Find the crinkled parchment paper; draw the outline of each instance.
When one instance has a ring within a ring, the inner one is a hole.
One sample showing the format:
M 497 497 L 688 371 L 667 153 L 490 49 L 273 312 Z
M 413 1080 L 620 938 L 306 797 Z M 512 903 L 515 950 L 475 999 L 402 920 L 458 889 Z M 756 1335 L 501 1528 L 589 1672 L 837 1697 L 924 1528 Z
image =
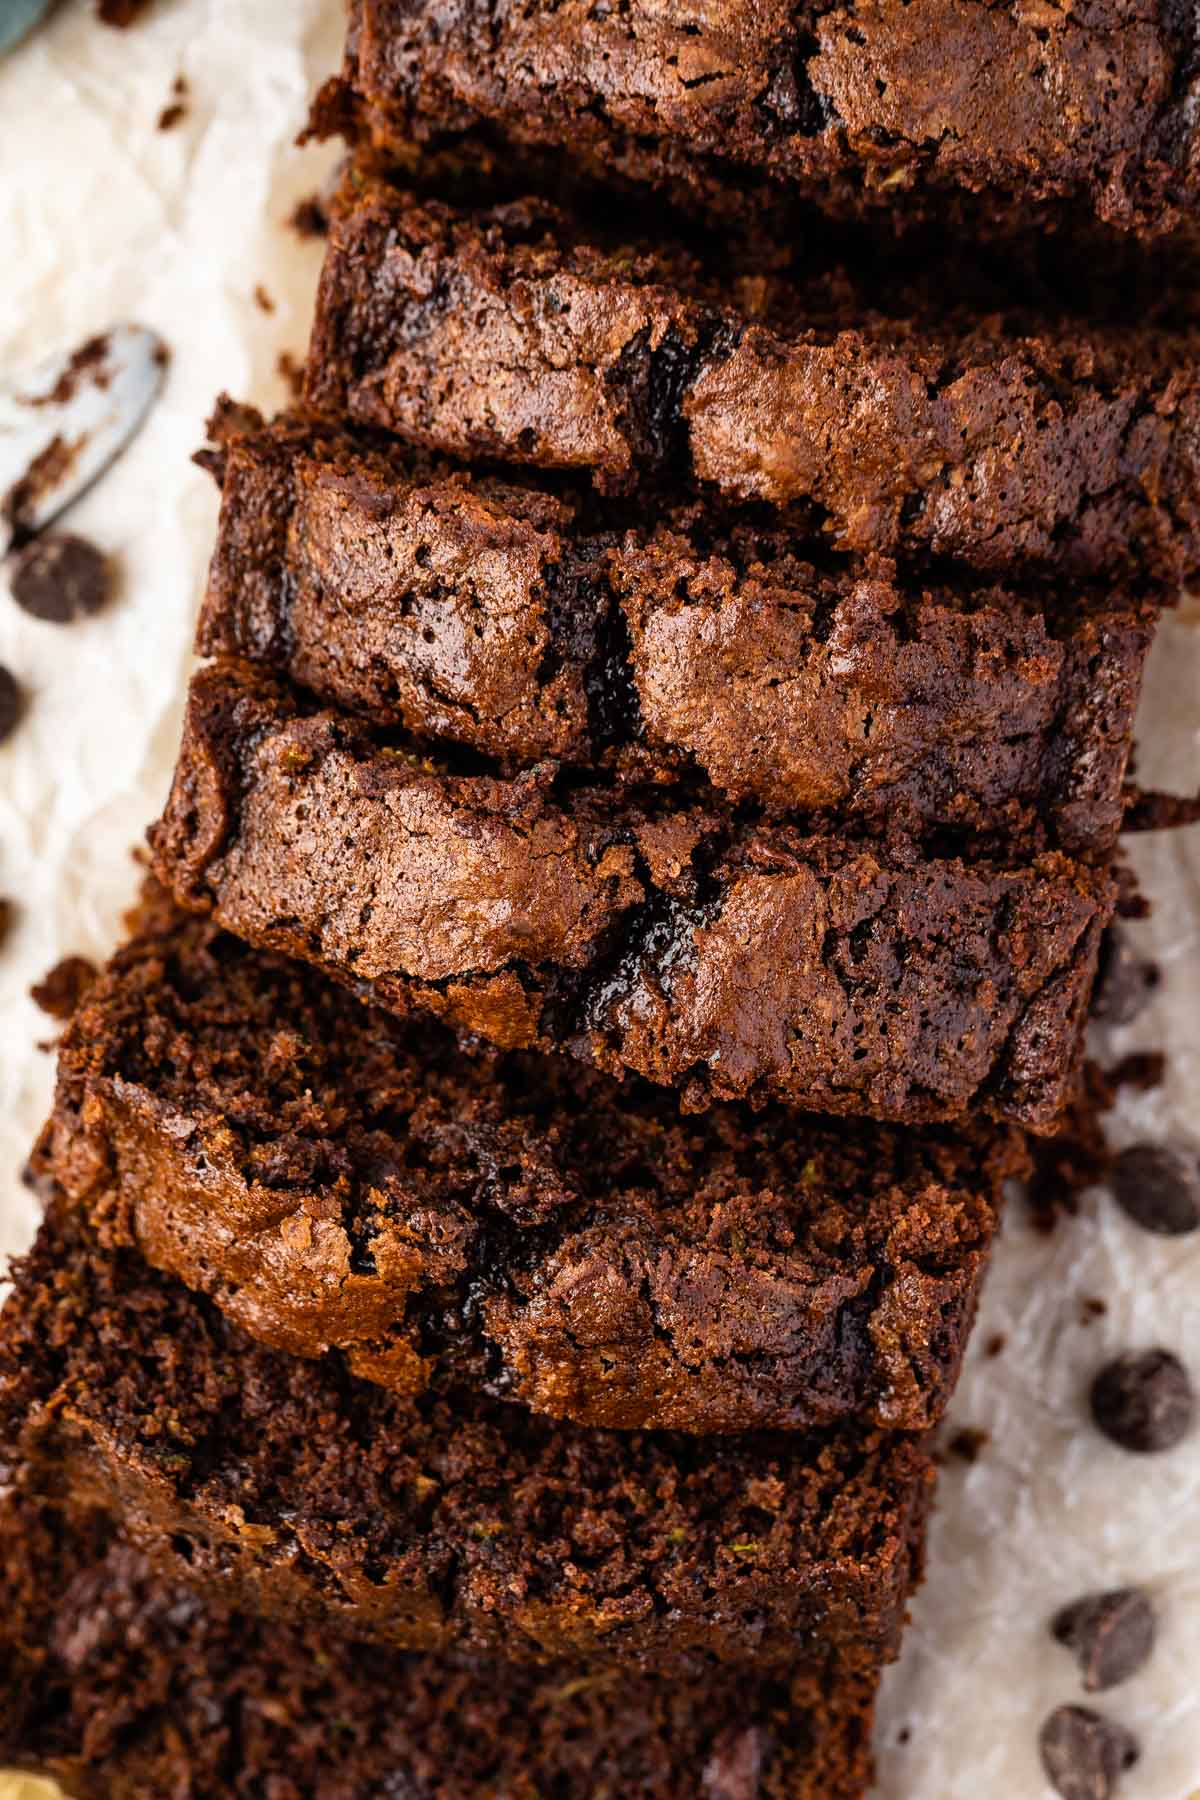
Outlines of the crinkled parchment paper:
M 29 691 L 28 715 L 0 752 L 0 890 L 17 904 L 12 932 L 0 951 L 0 1253 L 27 1244 L 37 1212 L 17 1173 L 50 1099 L 52 1060 L 32 1047 L 54 1030 L 28 999 L 27 987 L 64 953 L 107 954 L 136 885 L 129 852 L 164 798 L 179 721 L 193 613 L 214 527 L 215 490 L 189 460 L 219 389 L 270 407 L 285 398 L 276 356 L 302 353 L 320 246 L 302 243 L 283 224 L 298 198 L 321 184 L 330 155 L 291 147 L 313 86 L 337 62 L 341 0 L 157 0 L 143 23 L 121 34 L 98 26 L 89 0 L 64 0 L 51 25 L 0 65 L 0 370 L 9 370 L 126 317 L 157 327 L 174 353 L 167 390 L 137 442 L 70 518 L 118 560 L 120 593 L 105 615 L 65 629 L 24 618 L 0 585 L 0 656 Z M 1039 1721 L 1053 1705 L 1083 1699 L 1071 1658 L 1050 1640 L 1045 1621 L 1059 1604 L 1095 1587 L 1147 1583 L 1161 1608 L 1161 1641 L 1147 1668 L 1097 1703 L 1140 1733 L 1144 1757 L 1121 1787 L 1128 1800 L 1200 1800 L 1200 1433 L 1168 1456 L 1136 1459 L 1108 1446 L 1088 1424 L 1085 1395 L 1092 1370 L 1118 1349 L 1162 1343 L 1180 1353 L 1200 1378 L 1200 1238 L 1155 1239 L 1137 1230 L 1098 1192 L 1047 1238 L 1013 1212 L 998 1254 L 953 1421 L 989 1434 L 976 1462 L 946 1461 L 930 1569 L 901 1663 L 886 1678 L 879 1734 L 880 1796 L 904 1800 L 1048 1800 L 1035 1749 Z M 1134 935 L 1160 959 L 1166 980 L 1148 1012 L 1095 1046 L 1106 1057 L 1140 1046 L 1168 1049 L 1167 1085 L 1124 1106 L 1112 1127 L 1121 1138 L 1181 1132 L 1200 1142 L 1200 831 L 1135 842 L 1133 857 L 1157 909 Z M 1200 785 L 1200 611 L 1192 605 L 1167 622 L 1155 654 L 1142 713 L 1141 778 L 1181 789 Z M 170 132 L 156 129 L 177 75 L 188 82 L 187 115 Z M 31 1800 L 52 1790 L 0 1774 L 0 1800 Z M 1004 1352 L 988 1359 L 981 1346 L 1002 1332 Z M 260 284 L 275 307 L 266 313 L 253 296 Z

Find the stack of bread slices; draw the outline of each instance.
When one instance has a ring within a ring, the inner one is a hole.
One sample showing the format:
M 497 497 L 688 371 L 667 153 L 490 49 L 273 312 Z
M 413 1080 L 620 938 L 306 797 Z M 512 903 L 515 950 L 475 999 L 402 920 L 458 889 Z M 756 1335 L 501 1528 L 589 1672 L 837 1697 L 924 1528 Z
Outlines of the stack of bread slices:
M 934 1489 L 931 1437 L 954 1389 L 1006 1187 L 1075 1097 L 1101 938 L 1111 919 L 1135 708 L 1157 616 L 1200 562 L 1200 335 L 1159 267 L 1196 216 L 1195 51 L 1176 8 L 937 5 L 355 0 L 343 76 L 318 98 L 315 129 L 346 136 L 301 402 L 275 421 L 223 400 L 205 454 L 222 502 L 178 764 L 132 935 L 75 1016 L 61 1048 L 56 1105 L 31 1162 L 47 1212 L 0 1322 L 0 1421 L 9 1487 L 0 1539 L 10 1598 L 3 1753 L 97 1795 L 845 1800 L 867 1792 L 875 1683 L 899 1647 Z

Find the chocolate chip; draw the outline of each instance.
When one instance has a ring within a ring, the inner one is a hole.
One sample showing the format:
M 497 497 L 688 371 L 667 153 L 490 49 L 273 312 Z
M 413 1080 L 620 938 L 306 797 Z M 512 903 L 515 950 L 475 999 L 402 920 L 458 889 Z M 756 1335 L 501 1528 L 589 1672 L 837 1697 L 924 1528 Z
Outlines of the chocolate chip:
M 1171 1145 L 1137 1144 L 1119 1154 L 1112 1170 L 1112 1190 L 1121 1209 L 1143 1229 L 1157 1234 L 1172 1236 L 1190 1233 L 1200 1227 L 1200 1152 Z
M 13 674 L 4 666 L 0 664 L 0 743 L 10 736 L 18 721 L 22 710 L 22 698 L 20 689 Z
M 1160 1348 L 1123 1354 L 1100 1370 L 1093 1382 L 1090 1395 L 1092 1416 L 1100 1430 L 1120 1447 L 1135 1453 L 1158 1453 L 1174 1447 L 1188 1432 L 1194 1415 L 1194 1394 L 1187 1372 L 1174 1354 Z
M 1103 1691 L 1131 1677 L 1147 1660 L 1154 1646 L 1156 1626 L 1154 1610 L 1149 1598 L 1137 1589 L 1121 1589 L 1083 1597 L 1061 1610 L 1051 1622 L 1052 1635 L 1074 1653 L 1081 1668 L 1085 1692 Z
M 1155 964 L 1135 953 L 1125 933 L 1111 926 L 1102 940 L 1098 976 L 1091 1007 L 1092 1016 L 1107 1025 L 1123 1025 L 1131 1022 L 1140 1014 L 1159 981 L 1159 972 Z
M 1123 1727 L 1084 1707 L 1062 1706 L 1049 1715 L 1042 1728 L 1040 1739 L 1041 1760 L 1047 1777 L 1062 1800 L 1108 1800 L 1115 1792 L 1120 1775 L 1138 1760 L 1139 1747 L 1136 1739 Z
M 68 534 L 56 534 L 36 538 L 17 554 L 11 566 L 11 588 L 14 599 L 30 615 L 46 622 L 67 623 L 97 612 L 108 598 L 110 587 L 109 567 L 102 553 L 87 540 Z

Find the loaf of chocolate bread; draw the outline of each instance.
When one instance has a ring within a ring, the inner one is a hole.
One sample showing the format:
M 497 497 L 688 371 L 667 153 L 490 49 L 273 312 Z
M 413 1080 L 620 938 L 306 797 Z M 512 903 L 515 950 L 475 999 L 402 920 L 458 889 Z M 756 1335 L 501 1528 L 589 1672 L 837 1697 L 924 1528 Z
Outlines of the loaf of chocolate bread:
M 770 1109 L 756 1116 L 728 1104 L 684 1120 L 671 1093 L 631 1077 L 624 1085 L 565 1058 L 463 1053 L 445 1028 L 427 1019 L 401 1024 L 300 963 L 249 950 L 204 920 L 183 918 L 152 898 L 137 934 L 88 993 L 60 1048 L 56 1104 L 31 1164 L 38 1183 L 61 1190 L 110 1244 L 136 1245 L 151 1262 L 205 1293 L 256 1338 L 302 1356 L 340 1349 L 353 1371 L 404 1394 L 445 1378 L 582 1424 L 721 1432 L 827 1424 L 850 1415 L 918 1431 L 940 1418 L 958 1371 L 1006 1177 L 1022 1168 L 1018 1136 L 1002 1129 L 915 1133 Z
M 639 488 L 647 479 L 698 480 L 731 499 L 785 506 L 843 550 L 955 558 L 988 573 L 1027 576 L 1039 564 L 1060 579 L 1095 576 L 1177 582 L 1197 567 L 1200 544 L 1200 370 L 1195 332 L 1097 328 L 1013 311 L 1012 317 L 927 301 L 922 311 L 843 272 L 773 276 L 725 257 L 708 266 L 670 241 L 629 245 L 585 235 L 570 216 L 538 199 L 467 209 L 413 197 L 362 159 L 349 167 L 334 208 L 307 369 L 306 396 L 315 407 L 447 453 L 587 471 L 606 489 Z
M 1046 221 L 1090 213 L 1121 229 L 1153 236 L 1195 217 L 1200 186 L 1200 144 L 1196 130 L 1200 50 L 1194 9 L 1162 0 L 1088 0 L 1087 5 L 997 5 L 988 0 L 860 0 L 856 3 L 698 5 L 686 0 L 598 8 L 587 0 L 515 6 L 480 0 L 354 0 L 344 75 L 346 98 L 378 141 L 451 139 L 479 123 L 514 145 L 553 146 L 598 175 L 622 174 L 723 209 L 757 177 L 803 194 L 834 212 L 872 215 L 884 226 L 929 215 L 956 217 L 987 235 L 1010 221 Z
M 655 518 L 571 490 L 471 473 L 399 448 L 365 444 L 310 417 L 286 416 L 265 427 L 257 415 L 225 404 L 212 423 L 216 448 L 205 456 L 223 485 L 220 527 L 197 638 L 201 655 L 245 657 L 382 726 L 400 726 L 421 744 L 443 740 L 479 751 L 510 772 L 545 757 L 627 779 L 679 779 L 697 770 L 725 795 L 776 811 L 830 812 L 869 828 L 1002 834 L 1007 845 L 1107 854 L 1121 825 L 1123 781 L 1140 681 L 1156 610 L 1147 600 L 1056 583 L 1041 593 L 962 583 L 901 581 L 890 571 L 811 561 L 786 529 L 678 500 Z
M 566 1049 L 611 1071 L 629 1069 L 679 1089 L 692 1110 L 727 1097 L 920 1123 L 980 1112 L 1048 1129 L 1074 1091 L 1083 1022 L 1113 887 L 1107 876 L 1050 853 L 1018 867 L 928 856 L 903 842 L 884 844 L 739 819 L 705 796 L 689 805 L 674 793 L 556 785 L 553 764 L 511 780 L 438 766 L 342 713 L 306 711 L 294 696 L 244 665 L 215 664 L 194 678 L 179 763 L 165 815 L 151 835 L 158 875 L 177 899 L 252 943 L 314 962 L 379 1004 L 398 1011 L 422 1008 L 508 1048 Z
M 895 1652 L 920 1560 L 933 1471 L 920 1439 L 849 1428 L 830 1434 L 751 1433 L 719 1443 L 681 1434 L 617 1433 L 566 1426 L 482 1396 L 432 1389 L 412 1400 L 347 1376 L 340 1362 L 296 1358 L 255 1344 L 212 1303 L 148 1267 L 135 1252 L 103 1250 L 72 1207 L 52 1203 L 33 1253 L 15 1266 L 13 1290 L 0 1317 L 0 1451 L 47 1500 L 110 1511 L 168 1576 L 257 1615 L 308 1622 L 395 1647 L 546 1662 L 564 1658 L 636 1672 L 698 1674 L 716 1662 L 784 1666 L 836 1654 L 864 1673 Z
M 585 1795 L 605 1800 L 861 1800 L 869 1779 L 874 1677 L 826 1661 L 749 1678 L 741 1669 L 714 1670 L 703 1680 L 677 1681 L 648 1674 L 480 1663 L 460 1666 L 333 1637 L 318 1626 L 285 1626 L 227 1610 L 211 1592 L 166 1579 L 97 1512 L 75 1515 L 36 1503 L 17 1486 L 0 1497 L 0 1763 L 57 1779 L 79 1800 L 416 1800 L 539 1800 L 548 1795 Z

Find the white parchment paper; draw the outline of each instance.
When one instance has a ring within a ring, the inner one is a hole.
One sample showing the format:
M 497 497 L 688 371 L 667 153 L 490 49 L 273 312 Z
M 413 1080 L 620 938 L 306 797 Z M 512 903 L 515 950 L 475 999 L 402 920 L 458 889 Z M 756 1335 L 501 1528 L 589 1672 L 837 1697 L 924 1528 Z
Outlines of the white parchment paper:
M 0 752 L 0 890 L 17 904 L 12 932 L 0 951 L 0 1254 L 26 1246 L 37 1212 L 17 1173 L 51 1097 L 52 1059 L 33 1047 L 54 1034 L 26 991 L 63 954 L 107 955 L 136 884 L 130 853 L 165 795 L 177 735 L 195 604 L 214 529 L 215 490 L 189 460 L 218 390 L 271 407 L 286 397 L 275 359 L 303 351 L 319 252 L 284 227 L 295 201 L 321 184 L 330 153 L 292 148 L 311 90 L 338 60 L 342 0 L 157 0 L 143 23 L 122 34 L 98 26 L 89 0 L 63 0 L 51 24 L 0 66 L 0 371 L 15 368 L 127 317 L 157 327 L 174 352 L 167 389 L 139 440 L 70 518 L 118 561 L 120 593 L 102 617 L 64 629 L 26 619 L 0 585 L 0 656 L 28 690 L 28 714 Z M 1051 1641 L 1045 1623 L 1057 1605 L 1097 1586 L 1147 1583 L 1162 1611 L 1161 1642 L 1145 1671 L 1096 1703 L 1140 1734 L 1144 1756 L 1120 1789 L 1129 1800 L 1200 1800 L 1200 1433 L 1166 1457 L 1132 1458 L 1108 1446 L 1087 1423 L 1086 1388 L 1096 1365 L 1117 1350 L 1160 1343 L 1176 1350 L 1200 1377 L 1200 1238 L 1148 1238 L 1098 1193 L 1047 1239 L 1013 1214 L 1000 1247 L 953 1420 L 990 1434 L 975 1463 L 947 1462 L 930 1567 L 903 1659 L 886 1677 L 879 1731 L 879 1796 L 906 1800 L 1049 1800 L 1035 1750 L 1039 1722 L 1052 1705 L 1083 1699 L 1071 1658 Z M 1167 1085 L 1124 1106 L 1113 1127 L 1121 1138 L 1182 1133 L 1200 1143 L 1200 831 L 1137 842 L 1133 857 L 1157 909 L 1135 934 L 1162 961 L 1165 983 L 1144 1018 L 1096 1046 L 1112 1057 L 1136 1046 L 1168 1049 Z M 1181 790 L 1200 784 L 1200 610 L 1188 606 L 1163 627 L 1141 714 L 1141 776 Z M 187 116 L 168 133 L 156 124 L 178 75 L 188 81 Z M 0 1800 L 31 1800 L 52 1790 L 0 1773 Z M 987 1359 L 981 1346 L 1002 1332 L 1004 1353 Z M 1082 1303 L 1096 1297 L 1108 1305 L 1097 1318 Z

